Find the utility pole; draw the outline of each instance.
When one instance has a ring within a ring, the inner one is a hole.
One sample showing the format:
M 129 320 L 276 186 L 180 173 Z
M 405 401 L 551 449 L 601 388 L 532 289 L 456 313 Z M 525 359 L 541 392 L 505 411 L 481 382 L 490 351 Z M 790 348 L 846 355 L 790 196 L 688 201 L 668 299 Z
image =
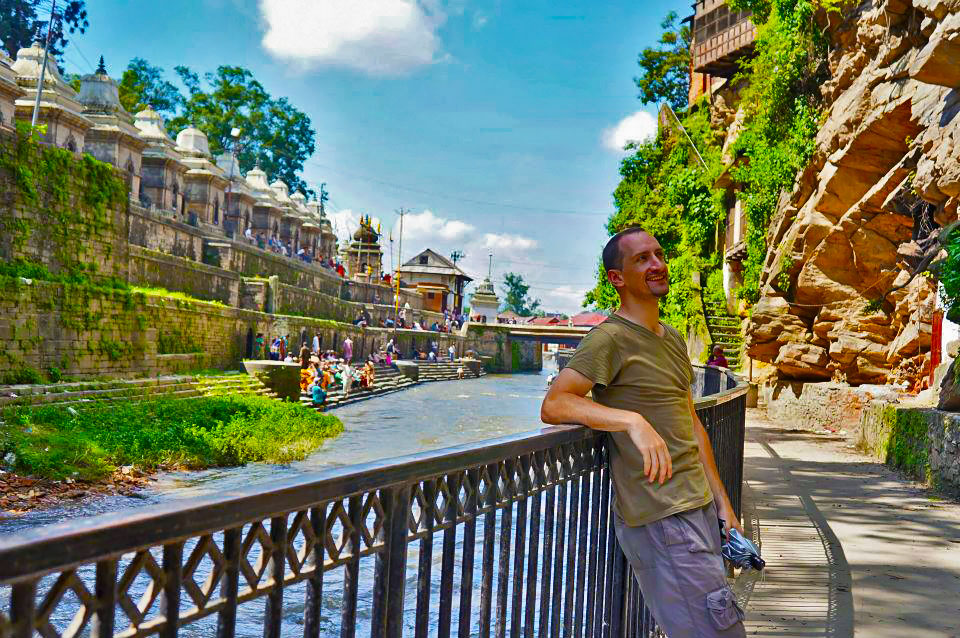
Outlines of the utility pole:
M 399 302 L 400 298 L 399 293 L 400 285 L 399 268 L 402 267 L 402 244 L 403 222 L 404 216 L 408 211 L 402 207 L 395 212 L 400 216 L 399 242 L 398 249 L 397 269 L 394 274 L 395 278 L 395 317 L 394 330 L 396 333 L 397 327 L 397 323 L 399 311 Z
M 457 314 L 459 314 L 462 309 L 463 295 L 463 290 L 464 282 L 458 278 L 455 278 L 454 304 L 457 309 Z M 455 267 L 457 262 L 465 257 L 465 254 L 460 250 L 454 250 L 450 256 Z
M 49 53 L 51 35 L 55 13 L 56 0 L 52 0 L 50 18 L 47 27 L 46 41 L 43 60 L 37 88 L 37 93 L 32 116 L 31 129 L 36 127 L 43 88 L 45 75 L 45 70 L 47 65 Z
M 229 177 L 228 188 L 226 195 L 226 208 L 224 217 L 231 214 L 230 207 L 234 173 L 235 166 L 237 162 L 237 152 L 241 129 L 233 126 L 230 133 L 232 139 L 231 150 L 231 161 Z M 243 232 L 247 229 L 245 228 L 240 231 L 238 238 L 235 232 L 235 239 L 239 239 L 243 237 Z M 238 221 L 241 215 L 238 214 Z

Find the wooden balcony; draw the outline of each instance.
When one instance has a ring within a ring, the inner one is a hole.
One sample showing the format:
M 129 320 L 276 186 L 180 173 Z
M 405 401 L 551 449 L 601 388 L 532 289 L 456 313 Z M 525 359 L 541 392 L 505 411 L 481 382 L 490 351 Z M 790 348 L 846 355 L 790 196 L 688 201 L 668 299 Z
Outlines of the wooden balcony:
M 715 76 L 730 77 L 739 70 L 739 59 L 752 52 L 755 35 L 755 29 L 748 11 L 735 12 L 730 10 L 723 0 L 698 0 L 694 6 L 693 35 L 691 49 L 694 72 Z

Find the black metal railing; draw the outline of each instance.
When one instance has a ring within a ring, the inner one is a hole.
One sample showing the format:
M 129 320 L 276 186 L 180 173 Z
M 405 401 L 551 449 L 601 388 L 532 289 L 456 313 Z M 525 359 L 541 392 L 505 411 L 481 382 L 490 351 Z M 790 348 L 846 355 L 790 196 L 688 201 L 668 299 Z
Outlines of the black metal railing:
M 0 637 L 113 636 L 338 636 L 471 638 L 645 638 L 659 635 L 614 536 L 605 436 L 580 426 L 561 426 L 510 437 L 341 469 L 210 497 L 43 528 L 0 540 Z M 709 430 L 721 475 L 737 510 L 740 506 L 746 387 L 738 384 L 714 396 L 697 398 L 697 412 Z

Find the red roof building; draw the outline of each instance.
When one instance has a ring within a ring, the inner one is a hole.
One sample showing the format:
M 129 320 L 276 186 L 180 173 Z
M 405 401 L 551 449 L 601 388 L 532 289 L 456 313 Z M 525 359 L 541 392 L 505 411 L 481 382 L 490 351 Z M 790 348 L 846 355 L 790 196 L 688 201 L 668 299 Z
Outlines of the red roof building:
M 608 315 L 603 313 L 587 311 L 576 315 L 572 317 L 572 326 L 579 326 L 590 327 L 598 325 L 607 319 Z

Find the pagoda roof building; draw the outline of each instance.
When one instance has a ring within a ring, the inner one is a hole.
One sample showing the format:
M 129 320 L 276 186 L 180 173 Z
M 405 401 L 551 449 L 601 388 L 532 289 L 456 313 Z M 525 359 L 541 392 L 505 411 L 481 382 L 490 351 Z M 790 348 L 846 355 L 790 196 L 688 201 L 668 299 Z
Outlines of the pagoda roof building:
M 15 114 L 15 101 L 24 95 L 25 91 L 17 84 L 15 72 L 12 68 L 13 61 L 0 50 L 0 129 L 14 130 Z
M 43 141 L 71 151 L 78 156 L 82 153 L 86 132 L 94 124 L 83 115 L 84 106 L 79 102 L 77 92 L 62 79 L 55 56 L 51 54 L 47 58 L 37 122 L 47 126 L 46 133 L 42 137 Z M 36 41 L 29 47 L 20 49 L 11 68 L 15 72 L 17 85 L 25 92 L 15 103 L 16 120 L 31 122 L 46 50 Z
M 116 82 L 108 75 L 101 55 L 97 72 L 81 77 L 81 87 L 78 99 L 84 108 L 83 115 L 94 124 L 85 134 L 84 151 L 99 160 L 110 164 L 127 172 L 127 181 L 131 197 L 139 200 L 142 154 L 149 141 L 140 136 L 140 131 L 133 123 L 133 117 L 121 105 Z
M 136 114 L 134 124 L 146 145 L 142 152 L 140 201 L 142 205 L 185 215 L 184 190 L 184 177 L 188 169 L 187 165 L 183 163 L 183 157 L 168 134 L 163 117 L 149 106 Z

